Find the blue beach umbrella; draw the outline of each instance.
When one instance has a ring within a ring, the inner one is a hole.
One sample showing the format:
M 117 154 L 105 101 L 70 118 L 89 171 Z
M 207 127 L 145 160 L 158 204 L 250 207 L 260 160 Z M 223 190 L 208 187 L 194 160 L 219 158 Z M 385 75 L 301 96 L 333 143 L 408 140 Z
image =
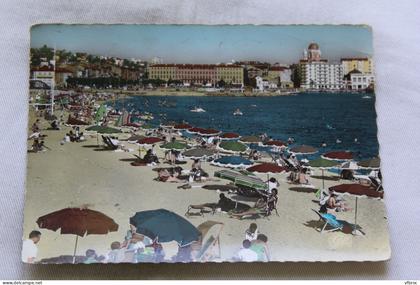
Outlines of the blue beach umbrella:
M 260 152 L 265 152 L 270 153 L 274 150 L 273 149 L 272 147 L 262 146 L 258 144 L 253 144 L 255 143 L 249 145 L 249 147 L 250 149 L 259 151 Z
M 172 212 L 165 209 L 156 209 L 158 210 L 153 210 L 137 212 L 134 216 L 130 218 L 130 224 L 136 227 L 136 232 L 148 237 L 153 240 L 156 240 L 161 243 L 175 241 L 181 246 L 186 246 L 194 242 L 199 240 L 200 234 L 197 228 L 184 218 Z
M 218 166 L 224 167 L 235 168 L 243 168 L 251 166 L 253 162 L 240 156 L 224 156 L 211 162 L 211 164 Z

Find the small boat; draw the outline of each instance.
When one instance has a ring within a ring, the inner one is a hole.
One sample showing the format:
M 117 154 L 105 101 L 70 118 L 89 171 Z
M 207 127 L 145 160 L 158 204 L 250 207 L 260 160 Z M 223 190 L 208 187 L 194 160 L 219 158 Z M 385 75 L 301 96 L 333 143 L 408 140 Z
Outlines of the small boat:
M 239 110 L 241 109 L 236 109 L 233 114 L 235 116 L 241 116 L 244 114 Z
M 368 95 L 366 95 L 361 98 L 363 99 L 371 99 L 372 97 Z
M 205 112 L 207 111 L 200 107 L 194 107 L 194 108 L 189 111 L 191 112 L 200 113 Z

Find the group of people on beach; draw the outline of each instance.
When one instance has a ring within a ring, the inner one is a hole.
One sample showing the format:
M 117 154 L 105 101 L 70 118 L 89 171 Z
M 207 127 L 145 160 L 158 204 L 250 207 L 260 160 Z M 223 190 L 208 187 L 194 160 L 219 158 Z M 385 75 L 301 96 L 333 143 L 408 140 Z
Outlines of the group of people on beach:
M 249 227 L 245 232 L 245 236 L 243 241 L 241 249 L 238 250 L 232 259 L 233 261 L 248 262 L 254 262 L 258 261 L 263 262 L 267 262 L 271 260 L 269 251 L 268 246 L 268 239 L 266 235 L 259 233 L 258 227 L 256 223 L 251 223 Z

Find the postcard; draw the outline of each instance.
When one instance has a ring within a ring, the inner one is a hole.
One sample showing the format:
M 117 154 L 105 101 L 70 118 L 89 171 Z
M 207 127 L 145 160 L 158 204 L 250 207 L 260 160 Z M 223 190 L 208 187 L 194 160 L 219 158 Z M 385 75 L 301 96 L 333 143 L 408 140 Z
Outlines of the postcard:
M 93 25 L 41 24 L 31 27 L 27 178 L 22 245 L 22 262 L 42 264 L 73 263 L 272 262 L 295 261 L 382 261 L 391 258 L 377 135 L 375 80 L 371 27 L 363 25 L 137 25 L 131 24 Z

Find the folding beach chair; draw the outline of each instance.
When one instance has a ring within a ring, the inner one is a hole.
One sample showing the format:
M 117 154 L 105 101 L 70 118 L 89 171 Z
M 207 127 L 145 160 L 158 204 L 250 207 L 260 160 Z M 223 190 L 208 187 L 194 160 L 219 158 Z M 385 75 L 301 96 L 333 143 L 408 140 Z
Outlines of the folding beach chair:
M 323 215 L 317 211 L 313 209 L 312 209 L 319 217 L 325 224 L 324 225 L 320 231 L 320 233 L 337 231 L 338 230 L 342 230 L 344 226 L 344 224 L 334 218 L 332 218 L 333 216 L 334 215 L 328 216 Z M 331 228 L 327 230 L 327 226 L 331 227 Z
M 204 216 L 204 214 L 208 213 L 212 213 L 213 216 L 215 213 L 216 208 L 217 204 L 215 204 L 211 203 L 212 204 L 189 205 L 186 214 L 185 212 L 185 216 L 189 217 L 194 216 Z M 194 211 L 198 211 L 199 212 L 194 212 Z
M 378 179 L 374 177 L 370 176 L 368 177 L 370 180 L 371 184 L 375 189 L 375 191 L 383 191 L 383 189 L 382 182 Z
M 216 258 L 220 258 L 221 256 L 220 234 L 223 229 L 224 225 L 223 223 L 214 221 L 207 221 L 200 224 L 197 228 L 201 234 L 201 239 L 199 242 L 200 246 L 199 250 L 195 256 L 194 261 L 204 262 L 213 260 Z M 212 229 L 212 228 L 217 225 L 220 227 Z
M 115 145 L 112 141 L 110 137 L 106 137 L 107 139 L 109 148 L 114 149 L 112 150 L 118 149 L 118 145 Z

